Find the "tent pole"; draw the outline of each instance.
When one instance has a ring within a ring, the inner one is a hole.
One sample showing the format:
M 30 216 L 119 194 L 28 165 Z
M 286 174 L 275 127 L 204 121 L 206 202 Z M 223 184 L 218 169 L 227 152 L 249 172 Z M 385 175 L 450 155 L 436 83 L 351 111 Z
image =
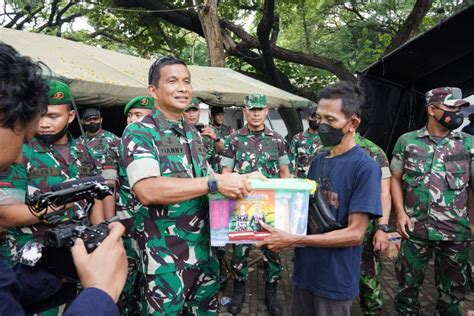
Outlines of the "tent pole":
M 73 107 L 76 113 L 76 118 L 82 135 L 85 140 L 86 138 L 85 132 L 81 123 L 80 115 L 78 109 L 78 108 L 72 95 L 71 93 L 72 103 Z

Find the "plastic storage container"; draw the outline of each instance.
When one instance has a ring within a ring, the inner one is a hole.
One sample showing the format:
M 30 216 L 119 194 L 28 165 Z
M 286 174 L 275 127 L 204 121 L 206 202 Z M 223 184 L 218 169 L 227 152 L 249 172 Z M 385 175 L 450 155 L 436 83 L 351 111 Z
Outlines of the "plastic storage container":
M 269 235 L 260 225 L 260 220 L 269 225 L 297 235 L 306 235 L 308 215 L 308 205 L 310 192 L 316 189 L 316 182 L 302 179 L 270 179 L 265 181 L 254 179 L 250 179 L 253 193 L 241 199 L 235 200 L 227 199 L 219 194 L 209 194 L 210 212 L 211 246 L 223 246 L 230 243 L 255 243 Z

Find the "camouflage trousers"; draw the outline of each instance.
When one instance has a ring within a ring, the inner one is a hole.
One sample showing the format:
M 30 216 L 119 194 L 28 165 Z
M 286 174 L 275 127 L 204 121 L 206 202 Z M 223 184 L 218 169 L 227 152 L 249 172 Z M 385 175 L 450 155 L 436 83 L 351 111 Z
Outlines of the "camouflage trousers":
M 235 277 L 235 281 L 248 281 L 248 259 L 249 255 L 252 245 L 233 245 L 232 267 Z M 265 247 L 262 251 L 264 255 L 264 260 L 265 272 L 264 276 L 265 282 L 270 283 L 274 283 L 279 281 L 282 270 L 279 254 L 268 250 Z
M 140 307 L 139 304 L 140 300 L 139 277 L 139 259 L 138 254 L 134 245 L 135 241 L 130 237 L 124 235 L 123 240 L 128 262 L 128 273 L 126 282 L 121 294 L 121 295 L 117 304 L 120 310 L 120 315 L 135 315 L 139 314 Z
M 359 296 L 361 309 L 364 315 L 382 315 L 383 311 L 383 296 L 380 283 L 381 267 L 380 257 L 379 253 L 374 252 L 373 243 L 374 236 L 377 231 L 377 226 L 375 221 L 370 221 L 364 238 L 361 262 L 360 281 L 359 290 L 360 288 Z
M 419 289 L 422 284 L 427 266 L 433 254 L 435 255 L 435 282 L 438 293 L 438 298 L 436 306 L 437 312 L 441 315 L 451 315 L 449 316 L 461 315 L 461 308 L 460 303 L 464 298 L 466 294 L 470 277 L 469 242 L 467 241 L 458 242 L 450 241 L 430 241 L 412 236 L 407 240 L 402 240 L 400 251 L 396 261 L 396 274 L 399 283 L 395 298 L 395 302 L 397 313 L 401 315 L 420 315 L 420 304 L 418 299 Z
M 218 279 L 219 271 L 219 264 L 216 259 L 211 258 L 208 264 L 199 268 L 196 268 L 155 275 L 145 275 L 141 277 L 141 299 L 142 297 L 141 312 L 142 315 L 216 315 L 218 307 L 218 299 L 219 283 Z

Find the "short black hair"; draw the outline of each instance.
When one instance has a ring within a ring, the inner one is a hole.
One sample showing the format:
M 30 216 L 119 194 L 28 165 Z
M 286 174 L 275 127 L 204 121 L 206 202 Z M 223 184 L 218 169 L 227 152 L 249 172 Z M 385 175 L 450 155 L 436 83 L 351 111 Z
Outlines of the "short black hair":
M 363 88 L 356 84 L 352 82 L 348 81 L 339 81 L 328 86 L 319 92 L 318 96 L 318 100 L 323 99 L 331 99 L 329 100 L 341 99 L 341 109 L 344 114 L 347 118 L 351 118 L 354 114 L 360 116 L 360 110 L 365 101 L 365 94 Z
M 24 127 L 39 115 L 47 112 L 48 98 L 47 94 L 49 88 L 46 81 L 42 76 L 42 68 L 39 63 L 35 63 L 28 57 L 22 56 L 10 45 L 0 42 L 0 127 L 14 129 L 19 124 Z
M 161 74 L 161 70 L 164 66 L 171 65 L 181 64 L 187 67 L 187 64 L 182 60 L 176 57 L 172 56 L 163 56 L 156 59 L 151 66 L 149 70 L 148 79 L 148 84 L 151 85 L 156 83 L 159 81 Z

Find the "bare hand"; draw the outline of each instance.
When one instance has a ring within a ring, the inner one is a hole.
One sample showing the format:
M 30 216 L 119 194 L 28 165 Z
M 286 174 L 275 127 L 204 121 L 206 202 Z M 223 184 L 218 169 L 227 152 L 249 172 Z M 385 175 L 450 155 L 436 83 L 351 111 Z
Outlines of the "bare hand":
M 206 124 L 201 133 L 201 136 L 207 136 L 213 140 L 216 140 L 218 138 L 217 134 L 216 134 L 214 129 L 207 125 Z
M 75 244 L 71 250 L 75 265 L 81 282 L 84 288 L 93 287 L 100 289 L 107 293 L 116 303 L 124 286 L 127 275 L 127 260 L 121 237 L 126 229 L 122 224 L 114 222 L 109 225 L 110 232 L 106 238 L 92 253 L 88 254 L 82 240 L 77 238 Z
M 382 251 L 383 251 L 388 248 L 388 242 L 389 244 L 388 238 L 388 234 L 384 232 L 381 230 L 377 230 L 377 231 L 374 236 L 373 241 L 373 248 L 375 252 Z
M 246 174 L 246 177 L 249 179 L 257 179 L 265 181 L 268 180 L 260 171 L 256 171 Z
M 228 198 L 234 199 L 238 199 L 250 194 L 252 190 L 250 184 L 245 175 L 241 175 L 237 173 L 226 173 L 221 175 L 217 174 L 215 175 L 218 182 L 218 189 L 221 194 Z
M 276 228 L 270 226 L 261 221 L 259 222 L 263 229 L 264 229 L 271 234 L 263 240 L 257 243 L 256 245 L 259 249 L 265 246 L 270 250 L 276 252 L 280 252 L 287 249 L 292 246 L 298 240 L 298 236 L 290 234 L 286 232 Z
M 398 231 L 402 236 L 402 237 L 407 239 L 410 237 L 409 236 L 406 230 L 408 226 L 409 231 L 410 230 L 413 230 L 413 225 L 408 215 L 404 212 L 399 212 L 401 213 L 397 213 L 397 227 Z

